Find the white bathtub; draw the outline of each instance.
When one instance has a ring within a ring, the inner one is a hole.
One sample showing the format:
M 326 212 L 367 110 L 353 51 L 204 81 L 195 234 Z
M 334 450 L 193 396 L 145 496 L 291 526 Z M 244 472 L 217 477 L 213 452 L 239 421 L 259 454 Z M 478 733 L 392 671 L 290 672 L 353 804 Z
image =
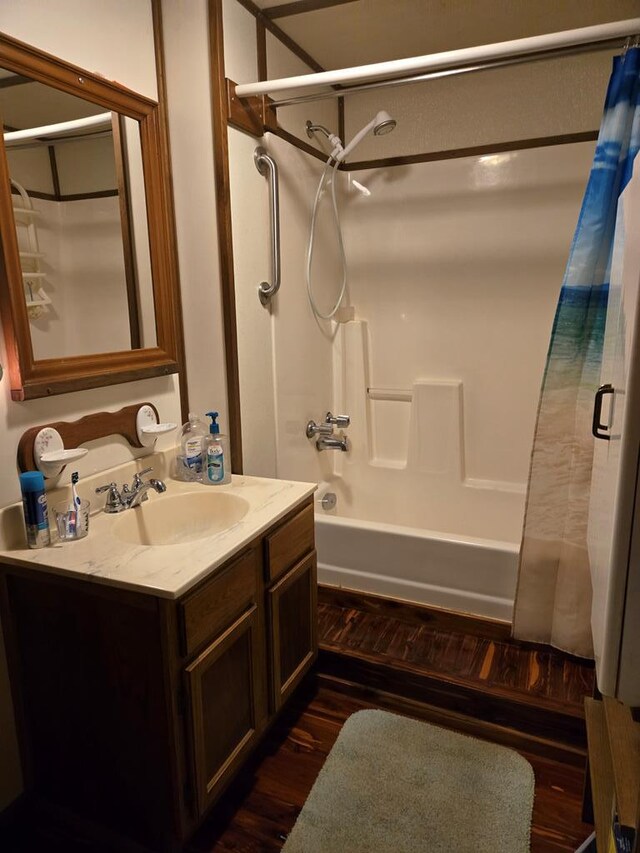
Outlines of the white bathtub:
M 519 546 L 511 542 L 484 539 L 325 514 L 320 508 L 316 515 L 316 538 L 318 554 L 318 579 L 320 583 L 411 601 L 502 620 L 510 621 L 516 585 Z

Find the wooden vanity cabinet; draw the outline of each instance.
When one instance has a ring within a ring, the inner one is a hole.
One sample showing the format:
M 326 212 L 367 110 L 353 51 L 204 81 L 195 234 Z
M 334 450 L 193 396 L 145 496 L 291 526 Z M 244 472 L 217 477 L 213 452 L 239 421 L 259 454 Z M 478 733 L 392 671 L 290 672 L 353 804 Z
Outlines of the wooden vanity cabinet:
M 2 616 L 23 759 L 26 791 L 46 803 L 154 851 L 180 851 L 258 743 L 264 731 L 314 662 L 317 652 L 316 577 L 312 503 L 299 507 L 177 601 L 19 567 L 0 566 Z

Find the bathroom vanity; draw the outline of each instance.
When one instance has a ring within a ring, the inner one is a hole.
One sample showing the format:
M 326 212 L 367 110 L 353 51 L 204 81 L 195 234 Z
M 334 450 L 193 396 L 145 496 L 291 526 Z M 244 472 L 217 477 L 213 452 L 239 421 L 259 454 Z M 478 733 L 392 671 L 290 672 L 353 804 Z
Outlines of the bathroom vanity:
M 210 491 L 197 484 L 167 482 L 167 495 L 154 495 L 141 507 L 110 518 L 105 512 L 93 517 L 88 539 L 32 552 L 5 543 L 0 554 L 2 614 L 28 792 L 45 803 L 158 851 L 179 851 L 247 759 L 272 720 L 313 663 L 317 653 L 316 574 L 312 496 L 314 485 L 235 476 L 231 485 Z M 194 520 L 194 541 L 173 537 L 172 544 L 144 544 L 162 533 L 156 517 L 163 500 L 186 507 L 187 516 L 197 520 L 200 503 L 214 490 L 225 505 L 224 493 L 246 503 L 243 516 L 208 536 Z M 136 530 L 126 518 L 139 520 Z M 5 516 L 0 528 L 11 527 Z

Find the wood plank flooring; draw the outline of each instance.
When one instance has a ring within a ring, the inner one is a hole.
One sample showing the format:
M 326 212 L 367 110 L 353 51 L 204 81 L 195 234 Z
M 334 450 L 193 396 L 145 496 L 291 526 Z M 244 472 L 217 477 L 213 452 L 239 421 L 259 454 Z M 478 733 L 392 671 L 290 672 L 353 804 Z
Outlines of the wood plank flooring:
M 378 706 L 374 703 L 345 695 L 314 684 L 311 677 L 306 690 L 294 696 L 284 716 L 268 736 L 250 770 L 227 792 L 214 819 L 206 824 L 189 845 L 188 853 L 274 853 L 280 850 L 345 720 L 355 711 Z M 520 751 L 533 766 L 536 782 L 531 853 L 567 853 L 574 851 L 593 829 L 581 821 L 583 773 L 581 769 Z
M 364 708 L 385 708 L 516 748 L 533 766 L 536 781 L 531 853 L 572 853 L 592 830 L 581 819 L 585 748 L 580 743 L 583 696 L 593 689 L 593 667 L 549 649 L 527 648 L 510 640 L 507 626 L 402 605 L 373 597 L 360 598 L 321 589 L 319 611 L 321 656 L 317 670 L 307 677 L 242 773 L 226 793 L 212 815 L 186 848 L 186 853 L 274 853 L 282 847 L 347 717 Z M 66 838 L 45 826 L 23 825 L 2 850 L 8 853 L 29 853 L 42 850 L 77 853 L 95 850 L 80 838 Z
M 547 647 L 529 647 L 511 640 L 503 627 L 503 638 L 482 636 L 468 633 L 462 618 L 455 626 L 425 620 L 431 611 L 371 596 L 356 595 L 321 587 L 319 594 L 319 642 L 323 649 L 345 653 L 354 652 L 369 659 L 407 665 L 412 669 L 491 692 L 497 696 L 518 697 L 521 701 L 538 703 L 542 699 L 546 707 L 557 708 L 565 713 L 583 717 L 583 698 L 592 695 L 594 683 L 593 662 L 580 660 Z M 500 625 L 486 620 L 485 624 Z

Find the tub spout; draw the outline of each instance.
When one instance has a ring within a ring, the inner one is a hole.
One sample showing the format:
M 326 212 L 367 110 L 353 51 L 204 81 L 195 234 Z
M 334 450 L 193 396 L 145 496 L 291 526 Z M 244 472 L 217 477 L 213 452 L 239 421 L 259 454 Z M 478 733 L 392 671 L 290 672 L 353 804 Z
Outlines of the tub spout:
M 348 440 L 346 437 L 323 437 L 318 438 L 316 442 L 316 447 L 318 451 L 329 450 L 339 450 L 346 453 L 349 449 Z

